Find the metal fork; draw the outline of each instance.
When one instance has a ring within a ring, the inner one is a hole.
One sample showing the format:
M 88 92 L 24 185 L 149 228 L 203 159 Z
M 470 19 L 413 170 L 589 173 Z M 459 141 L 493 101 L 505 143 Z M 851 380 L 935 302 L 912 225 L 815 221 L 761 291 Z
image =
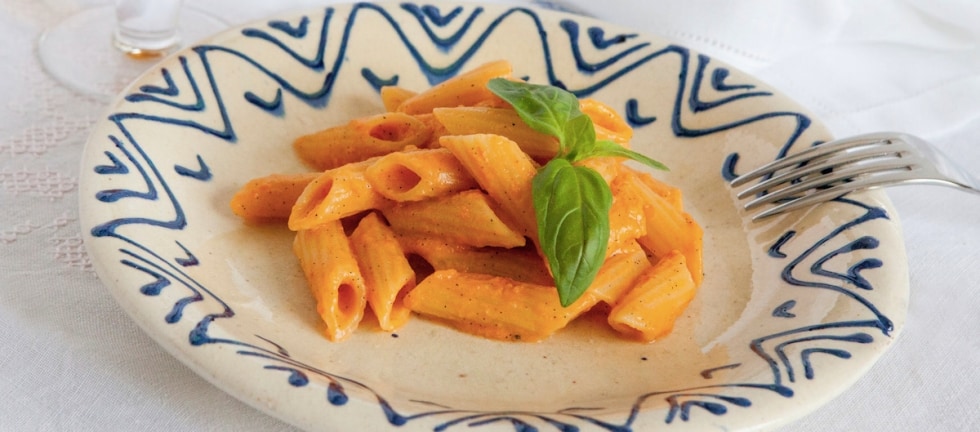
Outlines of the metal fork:
M 739 187 L 757 179 L 761 181 L 739 192 L 736 197 L 741 200 L 751 196 L 757 196 L 743 205 L 746 210 L 753 210 L 768 203 L 775 205 L 754 215 L 751 219 L 756 220 L 834 199 L 856 190 L 910 183 L 942 185 L 980 194 L 980 180 L 968 173 L 921 138 L 902 133 L 873 133 L 828 142 L 772 162 L 739 176 L 730 182 L 731 187 Z

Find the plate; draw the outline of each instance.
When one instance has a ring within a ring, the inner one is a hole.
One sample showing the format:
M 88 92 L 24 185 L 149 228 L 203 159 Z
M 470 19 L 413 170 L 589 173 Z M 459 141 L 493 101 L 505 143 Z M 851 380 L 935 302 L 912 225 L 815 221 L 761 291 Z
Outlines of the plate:
M 907 261 L 895 210 L 882 192 L 854 194 L 814 208 L 754 223 L 739 208 L 727 181 L 747 168 L 829 139 L 829 132 L 811 114 L 769 86 L 717 60 L 663 39 L 581 16 L 533 8 L 446 2 L 336 5 L 277 17 L 231 30 L 168 58 L 128 87 L 95 128 L 83 154 L 80 194 L 85 242 L 101 279 L 130 317 L 169 352 L 216 386 L 265 412 L 310 430 L 552 430 L 749 429 L 773 427 L 806 415 L 852 385 L 894 341 L 904 321 L 908 302 Z M 656 174 L 684 190 L 685 205 L 705 229 L 705 279 L 701 290 L 670 336 L 649 345 L 625 341 L 586 319 L 541 343 L 503 343 L 476 338 L 418 318 L 392 335 L 365 326 L 345 343 L 330 343 L 323 337 L 315 307 L 290 248 L 292 235 L 285 228 L 244 226 L 229 210 L 228 199 L 248 179 L 267 174 L 305 171 L 289 146 L 294 137 L 381 110 L 379 87 L 392 83 L 418 91 L 485 62 L 503 58 L 512 61 L 517 76 L 565 87 L 581 97 L 594 97 L 622 111 L 636 131 L 633 147 L 670 165 L 671 172 Z

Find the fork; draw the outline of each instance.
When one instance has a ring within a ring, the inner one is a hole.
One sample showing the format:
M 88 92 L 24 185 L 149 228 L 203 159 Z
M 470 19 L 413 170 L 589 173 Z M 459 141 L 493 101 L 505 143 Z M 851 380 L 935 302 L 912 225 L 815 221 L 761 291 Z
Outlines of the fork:
M 752 216 L 753 221 L 841 197 L 851 191 L 901 184 L 930 184 L 948 186 L 962 190 L 980 194 L 980 181 L 965 171 L 923 139 L 908 134 L 887 132 L 861 135 L 827 142 L 806 150 L 771 162 L 733 179 L 729 185 L 739 187 L 757 179 L 761 181 L 737 193 L 737 199 L 742 200 L 754 195 L 757 196 L 743 205 L 745 210 L 753 210 L 767 204 L 775 205 Z

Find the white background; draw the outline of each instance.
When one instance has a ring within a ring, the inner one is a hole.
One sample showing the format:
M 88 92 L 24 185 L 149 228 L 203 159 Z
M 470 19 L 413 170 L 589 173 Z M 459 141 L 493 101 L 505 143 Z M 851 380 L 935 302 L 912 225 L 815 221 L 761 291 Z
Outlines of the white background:
M 81 243 L 77 209 L 78 160 L 89 128 L 105 105 L 78 96 L 45 75 L 34 53 L 36 40 L 43 30 L 73 12 L 99 3 L 61 0 L 1 0 L 0 9 L 0 233 L 0 430 L 292 430 L 290 426 L 256 411 L 207 383 L 156 345 L 127 318 L 95 276 Z M 837 136 L 881 130 L 900 130 L 924 137 L 980 175 L 980 4 L 972 0 L 760 0 L 751 2 L 709 1 L 573 0 L 582 10 L 605 20 L 669 38 L 739 67 L 774 85 L 816 113 Z M 785 429 L 806 431 L 885 430 L 940 431 L 980 430 L 980 198 L 940 187 L 909 186 L 889 190 L 903 224 L 908 251 L 912 291 L 908 319 L 900 338 L 865 378 L 829 404 Z M 240 24 L 287 10 L 322 5 L 329 1 L 188 0 L 187 4 L 219 15 L 230 24 Z

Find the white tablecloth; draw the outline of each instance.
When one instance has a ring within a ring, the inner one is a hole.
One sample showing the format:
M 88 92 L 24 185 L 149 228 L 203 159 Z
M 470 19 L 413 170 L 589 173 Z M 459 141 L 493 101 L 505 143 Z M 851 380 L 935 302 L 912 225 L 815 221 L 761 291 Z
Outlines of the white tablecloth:
M 82 244 L 77 208 L 78 159 L 89 129 L 105 105 L 70 92 L 44 73 L 35 54 L 35 42 L 44 28 L 93 3 L 65 0 L 1 0 L 0 9 L 0 271 L 0 430 L 292 430 L 290 426 L 255 410 L 215 388 L 165 352 L 131 322 L 97 279 Z M 921 135 L 980 175 L 980 3 L 971 0 L 759 0 L 753 2 L 629 0 L 573 0 L 584 11 L 612 22 L 663 35 L 756 75 L 812 109 L 838 136 L 880 130 L 899 130 Z M 786 430 L 894 430 L 939 431 L 980 430 L 980 198 L 939 187 L 910 186 L 888 190 L 902 219 L 908 251 L 912 290 L 907 324 L 897 342 L 857 385 L 814 413 L 790 425 Z M 188 0 L 187 4 L 223 16 L 229 24 L 239 24 L 281 11 L 325 3 L 329 0 L 280 1 Z

